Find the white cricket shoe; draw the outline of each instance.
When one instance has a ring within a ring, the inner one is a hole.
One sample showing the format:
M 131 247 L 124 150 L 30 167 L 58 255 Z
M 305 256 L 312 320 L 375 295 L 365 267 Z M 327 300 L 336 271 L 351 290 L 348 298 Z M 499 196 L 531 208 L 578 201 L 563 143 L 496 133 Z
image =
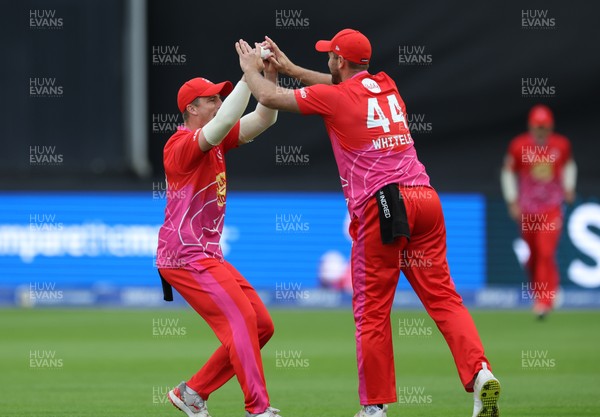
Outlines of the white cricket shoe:
M 474 384 L 474 406 L 473 417 L 499 417 L 499 411 L 497 403 L 499 398 L 501 389 L 499 381 L 494 376 L 488 369 L 486 363 L 482 363 L 483 368 L 479 371 Z
M 355 415 L 355 417 L 387 417 L 387 411 L 388 407 L 384 403 L 383 408 L 379 408 L 379 407 L 375 405 L 371 405 L 363 406 Z
M 190 417 L 211 417 L 207 409 L 206 401 L 199 396 L 196 392 L 190 393 L 191 388 L 188 388 L 185 382 L 181 382 L 177 387 L 169 391 L 168 396 L 169 399 L 174 406 L 185 413 Z
M 282 410 L 269 406 L 263 413 L 253 414 L 246 411 L 246 417 L 281 417 L 278 413 Z

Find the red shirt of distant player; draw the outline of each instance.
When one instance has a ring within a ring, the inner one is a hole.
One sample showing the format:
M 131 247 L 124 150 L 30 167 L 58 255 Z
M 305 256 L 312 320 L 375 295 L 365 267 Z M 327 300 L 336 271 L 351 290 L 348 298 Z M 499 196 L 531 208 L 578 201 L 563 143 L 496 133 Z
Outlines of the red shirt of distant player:
M 360 216 L 368 200 L 375 195 L 376 191 L 388 184 L 395 183 L 406 186 L 430 186 L 429 178 L 424 167 L 418 159 L 411 134 L 405 117 L 406 111 L 404 103 L 393 80 L 383 72 L 373 75 L 363 71 L 336 85 L 327 85 L 319 84 L 295 90 L 295 97 L 302 114 L 319 114 L 323 119 L 331 141 L 350 215 Z
M 509 153 L 512 157 L 512 169 L 518 176 L 518 184 L 519 192 L 518 203 L 523 213 L 541 213 L 560 207 L 565 197 L 562 182 L 563 168 L 571 158 L 571 148 L 569 140 L 565 137 L 556 133 L 551 133 L 545 143 L 541 144 L 535 141 L 534 137 L 529 133 L 523 133 L 512 140 L 509 146 Z
M 192 131 L 182 126 L 171 137 L 165 146 L 163 155 L 167 186 L 167 204 L 165 210 L 165 221 L 159 232 L 159 239 L 157 255 L 157 267 L 162 268 L 177 268 L 201 259 L 210 257 L 222 260 L 223 256 L 220 245 L 225 213 L 226 195 L 225 153 L 238 145 L 239 121 L 219 145 L 205 152 L 200 149 L 197 140 L 200 129 Z

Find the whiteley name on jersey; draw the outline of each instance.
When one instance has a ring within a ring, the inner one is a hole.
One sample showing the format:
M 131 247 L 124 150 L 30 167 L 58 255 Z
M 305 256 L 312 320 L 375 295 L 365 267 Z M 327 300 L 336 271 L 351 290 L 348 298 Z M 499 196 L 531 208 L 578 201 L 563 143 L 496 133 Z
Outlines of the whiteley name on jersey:
M 405 134 L 386 136 L 381 136 L 376 139 L 372 139 L 373 148 L 377 150 L 382 149 L 392 149 L 397 146 L 401 146 L 410 145 L 414 143 L 412 137 L 410 133 Z

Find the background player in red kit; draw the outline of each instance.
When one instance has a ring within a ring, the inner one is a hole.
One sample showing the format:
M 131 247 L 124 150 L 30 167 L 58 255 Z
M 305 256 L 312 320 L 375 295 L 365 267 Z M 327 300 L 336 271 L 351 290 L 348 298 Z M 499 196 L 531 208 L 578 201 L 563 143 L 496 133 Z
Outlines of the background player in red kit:
M 323 118 L 333 148 L 350 214 L 350 234 L 353 240 L 351 261 L 360 401 L 362 407 L 356 416 L 386 417 L 387 403 L 397 402 L 390 315 L 395 292 L 401 269 L 445 338 L 452 353 L 463 385 L 467 391 L 474 391 L 474 416 L 497 416 L 500 385 L 492 373 L 473 320 L 456 291 L 447 266 L 444 219 L 439 199 L 423 166 L 418 159 L 406 120 L 406 108 L 392 79 L 383 72 L 372 75 L 367 70 L 371 55 L 371 46 L 367 38 L 357 30 L 345 29 L 334 36 L 332 41 L 317 41 L 316 50 L 329 54 L 330 75 L 308 70 L 292 64 L 271 39 L 265 38 L 275 56 L 269 58 L 280 72 L 298 79 L 308 86 L 297 90 L 282 89 L 260 75 L 260 56 L 242 39 L 236 44 L 241 66 L 251 91 L 260 103 L 272 108 L 307 114 L 318 114 Z M 418 254 L 427 257 L 426 267 L 416 266 L 407 260 Z
M 529 131 L 514 138 L 509 146 L 501 176 L 501 183 L 504 197 L 508 205 L 510 215 L 521 227 L 521 233 L 530 250 L 530 255 L 526 265 L 529 278 L 528 294 L 532 296 L 534 313 L 541 319 L 553 308 L 559 284 L 559 272 L 555 257 L 563 222 L 562 202 L 572 203 L 575 197 L 576 165 L 572 157 L 570 142 L 567 138 L 554 132 L 554 118 L 551 109 L 544 105 L 535 105 L 530 111 L 528 119 Z
M 180 87 L 177 99 L 179 109 L 183 115 L 184 123 L 164 146 L 164 165 L 167 183 L 167 203 L 164 223 L 160 230 L 157 257 L 157 265 L 162 278 L 172 285 L 207 322 L 222 344 L 196 374 L 168 393 L 170 401 L 189 416 L 209 417 L 206 401 L 212 393 L 235 375 L 243 391 L 247 417 L 278 417 L 279 410 L 270 407 L 263 371 L 260 349 L 273 335 L 273 323 L 267 310 L 254 289 L 234 267 L 224 260 L 220 245 L 225 212 L 226 194 L 225 154 L 230 150 L 251 140 L 277 121 L 277 112 L 258 104 L 255 111 L 240 118 L 249 102 L 250 92 L 243 79 L 233 88 L 229 81 L 215 84 L 203 78 L 193 78 Z M 265 63 L 265 76 L 273 82 L 277 74 L 270 63 Z M 222 103 L 220 96 L 231 93 Z

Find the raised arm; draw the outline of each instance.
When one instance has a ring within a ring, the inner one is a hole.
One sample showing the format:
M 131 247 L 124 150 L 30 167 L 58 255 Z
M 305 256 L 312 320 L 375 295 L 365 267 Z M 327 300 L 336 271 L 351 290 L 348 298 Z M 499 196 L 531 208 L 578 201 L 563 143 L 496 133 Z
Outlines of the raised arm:
M 246 41 L 240 39 L 235 45 L 240 61 L 240 65 L 251 92 L 260 104 L 269 108 L 294 112 L 300 111 L 294 95 L 294 90 L 278 87 L 275 82 L 269 80 L 263 77 L 260 72 L 263 67 L 259 48 L 252 49 Z
M 301 67 L 295 64 L 288 58 L 286 54 L 282 52 L 276 43 L 272 39 L 265 35 L 265 41 L 273 54 L 269 59 L 279 73 L 292 77 L 299 80 L 304 84 L 308 86 L 316 84 L 332 84 L 332 78 L 331 74 L 318 72 Z
M 238 144 L 241 145 L 254 141 L 252 140 L 259 135 L 276 122 L 278 114 L 278 110 L 269 108 L 259 102 L 254 111 L 246 115 L 240 119 L 240 131 Z M 271 82 L 276 83 L 277 79 L 277 71 L 272 63 L 268 61 L 263 61 L 264 68 L 263 72 L 266 79 Z
M 246 109 L 250 95 L 250 91 L 246 82 L 242 79 L 236 85 L 232 92 L 226 97 L 214 118 L 207 123 L 201 130 L 198 139 L 198 143 L 202 151 L 205 152 L 220 144 L 229 132 L 238 121 Z

